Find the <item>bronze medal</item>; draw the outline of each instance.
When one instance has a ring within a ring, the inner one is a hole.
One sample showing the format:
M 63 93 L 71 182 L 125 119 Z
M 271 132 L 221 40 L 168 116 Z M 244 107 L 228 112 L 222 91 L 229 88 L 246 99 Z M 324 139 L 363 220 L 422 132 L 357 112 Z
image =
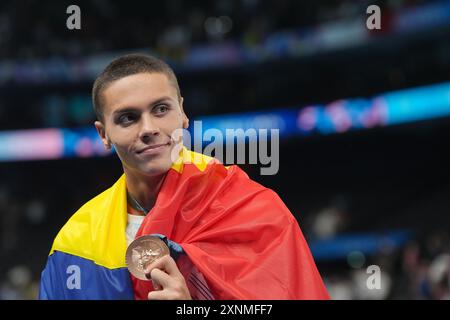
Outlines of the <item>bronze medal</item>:
M 143 236 L 136 239 L 128 246 L 126 253 L 126 263 L 129 271 L 137 278 L 141 280 L 151 281 L 145 277 L 145 271 L 150 264 L 159 258 L 170 254 L 169 248 L 167 246 L 161 239 L 155 236 L 146 235 L 148 236 Z

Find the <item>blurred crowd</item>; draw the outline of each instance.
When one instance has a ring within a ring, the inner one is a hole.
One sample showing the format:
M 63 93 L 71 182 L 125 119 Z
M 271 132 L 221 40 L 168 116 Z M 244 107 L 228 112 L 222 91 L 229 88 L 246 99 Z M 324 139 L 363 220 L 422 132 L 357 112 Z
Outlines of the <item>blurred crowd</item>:
M 13 198 L 3 184 L 0 188 L 0 255 L 2 263 L 1 266 L 0 287 L 0 300 L 24 300 L 36 299 L 38 291 L 38 284 L 39 276 L 33 268 L 31 262 L 36 259 L 35 255 L 29 253 L 24 242 L 29 242 L 34 240 L 30 237 L 28 237 L 20 231 L 23 224 L 30 223 L 39 223 L 45 213 L 45 208 L 43 202 L 36 199 L 29 202 Z M 15 264 L 16 261 L 10 261 L 12 256 L 20 256 L 22 262 Z
M 418 300 L 450 300 L 450 233 L 446 227 L 440 230 L 438 226 L 433 231 L 425 233 L 419 231 L 403 246 L 399 248 L 391 248 L 387 247 L 371 255 L 365 255 L 359 251 L 349 251 L 345 258 L 337 261 L 318 261 L 318 265 L 332 299 L 341 300 L 383 300 L 387 299 Z M 335 205 L 325 207 L 311 216 L 311 223 L 307 225 L 305 231 L 311 244 L 316 239 L 330 239 L 349 232 L 349 213 L 339 200 Z M 372 273 L 367 268 L 373 265 L 379 267 L 380 273 L 380 288 L 374 288 L 367 284 Z
M 82 32 L 69 32 L 66 27 L 66 9 L 71 3 L 64 1 L 59 2 L 28 0 L 19 2 L 9 0 L 0 2 L 0 59 L 29 59 L 56 56 L 78 57 L 88 54 L 115 50 L 135 48 L 151 48 L 163 56 L 175 59 L 181 55 L 193 45 L 213 43 L 233 39 L 249 46 L 262 42 L 272 32 L 295 28 L 310 27 L 325 22 L 350 18 L 364 14 L 368 5 L 379 4 L 387 15 L 399 9 L 425 2 L 421 0 L 397 0 L 381 1 L 363 0 L 353 1 L 349 0 L 339 1 L 332 0 L 318 1 L 311 0 L 305 1 L 236 0 L 192 1 L 170 0 L 159 2 L 137 1 L 129 2 L 99 0 L 89 1 L 76 1 L 81 10 Z

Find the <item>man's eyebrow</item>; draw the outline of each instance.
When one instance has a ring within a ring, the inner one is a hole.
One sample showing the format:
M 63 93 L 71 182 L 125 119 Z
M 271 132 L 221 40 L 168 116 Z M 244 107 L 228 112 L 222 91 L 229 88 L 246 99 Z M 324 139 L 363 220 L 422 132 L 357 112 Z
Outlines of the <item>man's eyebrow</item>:
M 154 106 L 162 102 L 168 101 L 172 101 L 173 100 L 172 98 L 168 96 L 163 96 L 165 97 L 162 97 L 154 101 L 150 104 L 150 106 Z
M 140 108 L 129 106 L 115 110 L 113 113 L 113 115 L 121 114 L 131 112 L 140 112 L 141 110 Z M 174 100 L 167 96 L 163 97 L 162 97 L 150 103 L 149 106 L 154 106 L 162 102 L 163 102 L 170 100 L 170 101 Z
M 129 113 L 135 112 L 139 112 L 140 110 L 139 108 L 131 107 L 123 107 L 125 108 L 118 109 L 113 112 L 113 115 L 116 115 L 131 112 Z

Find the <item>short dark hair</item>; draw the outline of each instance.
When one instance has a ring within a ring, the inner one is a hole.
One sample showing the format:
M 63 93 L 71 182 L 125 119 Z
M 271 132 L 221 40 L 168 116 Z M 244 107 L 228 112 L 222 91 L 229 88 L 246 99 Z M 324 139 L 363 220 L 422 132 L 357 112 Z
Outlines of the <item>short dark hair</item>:
M 93 85 L 92 94 L 92 99 L 94 111 L 99 121 L 103 122 L 103 100 L 102 93 L 112 82 L 131 75 L 142 73 L 160 73 L 165 74 L 176 89 L 179 99 L 181 96 L 177 79 L 171 67 L 162 60 L 150 55 L 140 54 L 127 54 L 113 60 L 100 74 L 96 79 Z

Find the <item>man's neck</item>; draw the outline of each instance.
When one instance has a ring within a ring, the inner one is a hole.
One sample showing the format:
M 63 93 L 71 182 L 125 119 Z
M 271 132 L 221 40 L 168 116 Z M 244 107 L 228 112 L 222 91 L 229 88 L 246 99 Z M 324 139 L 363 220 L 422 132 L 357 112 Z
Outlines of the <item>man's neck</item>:
M 141 206 L 149 210 L 153 207 L 155 203 L 166 174 L 163 174 L 155 176 L 146 176 L 132 171 L 124 168 L 124 172 L 126 176 L 126 181 L 127 189 L 134 199 L 138 201 Z M 139 211 L 135 209 L 129 204 L 127 205 L 129 214 L 143 215 L 144 213 Z

